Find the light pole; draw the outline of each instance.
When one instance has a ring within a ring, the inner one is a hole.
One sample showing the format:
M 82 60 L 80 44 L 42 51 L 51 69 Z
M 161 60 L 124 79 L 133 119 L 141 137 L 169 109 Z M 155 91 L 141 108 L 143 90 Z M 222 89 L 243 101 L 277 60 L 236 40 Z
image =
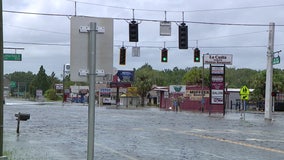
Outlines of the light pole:
M 202 101 L 201 99 L 202 106 L 201 111 L 204 112 L 205 103 L 205 99 L 204 95 L 205 97 L 204 90 L 204 54 L 202 54 Z M 207 56 L 209 53 L 206 53 Z
M 274 37 L 275 23 L 271 22 L 269 25 L 269 39 L 267 55 L 267 62 L 266 79 L 265 97 L 265 119 L 268 120 L 272 120 L 272 97 L 271 95 L 272 91 L 273 73 L 273 67 L 272 60 L 274 53 Z

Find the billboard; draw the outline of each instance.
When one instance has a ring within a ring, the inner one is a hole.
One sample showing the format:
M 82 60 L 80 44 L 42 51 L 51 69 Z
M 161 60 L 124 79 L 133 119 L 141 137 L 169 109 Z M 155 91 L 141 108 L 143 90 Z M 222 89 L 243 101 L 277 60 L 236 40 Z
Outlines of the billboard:
M 118 82 L 133 82 L 134 80 L 134 71 L 128 70 L 118 70 L 115 76 L 116 76 L 116 77 L 115 81 Z
M 96 36 L 96 44 L 92 44 L 96 46 L 96 70 L 103 70 L 105 74 L 113 74 L 113 19 L 109 18 L 100 18 L 80 16 L 71 17 L 70 41 L 70 76 L 72 81 L 81 82 L 86 82 L 88 73 L 88 49 L 89 35 L 88 28 L 91 22 L 95 22 L 97 27 L 104 27 L 104 33 L 101 34 L 97 33 Z

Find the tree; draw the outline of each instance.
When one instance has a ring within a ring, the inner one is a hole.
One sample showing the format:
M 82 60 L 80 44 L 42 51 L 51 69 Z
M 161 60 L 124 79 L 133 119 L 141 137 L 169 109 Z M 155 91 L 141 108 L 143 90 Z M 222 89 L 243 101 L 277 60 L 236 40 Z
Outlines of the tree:
M 16 86 L 10 88 L 10 93 L 12 93 L 12 96 L 14 92 L 15 94 L 19 92 L 27 92 L 25 93 L 29 92 L 29 87 L 28 87 L 35 76 L 32 72 L 28 71 L 30 72 L 16 72 L 8 74 L 5 75 L 6 78 L 9 79 L 10 82 L 15 82 Z
M 45 72 L 45 70 L 42 65 L 39 70 L 39 71 L 35 77 L 32 81 L 30 87 L 30 91 L 31 95 L 36 95 L 36 91 L 37 89 L 41 89 L 43 91 L 43 95 L 45 91 L 49 89 L 51 84 L 50 83 L 49 81 L 48 83 L 48 77 Z
M 252 88 L 253 84 L 254 79 L 255 81 L 255 76 L 259 73 L 256 71 L 251 69 L 245 68 L 238 69 L 232 68 L 226 68 L 225 73 L 225 80 L 229 85 L 229 87 L 234 88 L 240 88 L 245 85 L 250 88 Z
M 266 71 L 259 71 L 261 72 L 257 72 L 259 73 L 255 75 L 252 88 L 254 88 L 254 90 L 252 94 L 251 99 L 255 101 L 263 100 L 265 96 L 266 75 Z
M 134 86 L 137 87 L 137 92 L 140 97 L 141 97 L 141 105 L 144 106 L 145 104 L 144 102 L 148 92 L 150 91 L 154 83 L 155 82 L 153 77 L 155 77 L 154 74 L 154 72 L 151 66 L 147 64 L 145 64 L 145 65 L 135 71 L 135 77 Z
M 54 88 L 55 84 L 61 83 L 60 82 L 60 80 L 56 77 L 54 72 L 52 72 L 50 76 L 48 78 L 48 82 L 51 84 L 49 88 Z
M 201 85 L 202 83 L 202 68 L 200 67 L 201 68 L 195 67 L 191 68 L 187 73 L 185 73 L 182 80 L 184 84 L 190 85 L 194 85 L 196 84 Z M 209 83 L 209 73 L 208 69 L 204 69 L 204 85 L 208 85 Z
M 183 69 L 179 69 L 178 67 L 174 67 L 173 69 L 174 70 L 166 69 L 162 72 L 163 74 L 164 79 L 164 83 L 163 85 L 165 86 L 175 84 L 186 84 L 183 82 L 183 78 L 186 73 L 190 70 L 189 68 Z

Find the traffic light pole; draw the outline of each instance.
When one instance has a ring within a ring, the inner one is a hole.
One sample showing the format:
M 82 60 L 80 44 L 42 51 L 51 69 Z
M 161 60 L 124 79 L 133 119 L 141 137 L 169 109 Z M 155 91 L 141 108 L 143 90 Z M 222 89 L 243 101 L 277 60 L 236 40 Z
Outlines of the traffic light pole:
M 271 97 L 272 90 L 273 72 L 273 66 L 272 61 L 274 54 L 274 37 L 275 23 L 271 22 L 269 25 L 269 38 L 267 56 L 267 62 L 266 79 L 265 97 L 265 120 L 272 120 L 272 95 Z
M 0 16 L 0 49 L 0 82 L 0 160 L 8 158 L 3 156 L 3 119 L 4 113 L 3 115 L 4 110 L 3 99 L 3 89 L 4 91 L 3 82 L 3 74 L 4 70 L 3 63 L 3 30 L 3 23 L 2 6 L 2 0 L 0 0 L 0 7 L 1 11 Z
M 88 136 L 87 155 L 87 160 L 93 160 L 94 158 L 94 140 L 95 130 L 94 132 L 95 126 L 95 94 L 96 74 L 96 24 L 95 22 L 91 22 L 90 24 L 89 37 L 89 45 L 88 43 L 89 51 L 88 57 L 89 61 L 88 63 L 89 71 L 88 77 L 89 83 L 89 97 L 88 116 Z

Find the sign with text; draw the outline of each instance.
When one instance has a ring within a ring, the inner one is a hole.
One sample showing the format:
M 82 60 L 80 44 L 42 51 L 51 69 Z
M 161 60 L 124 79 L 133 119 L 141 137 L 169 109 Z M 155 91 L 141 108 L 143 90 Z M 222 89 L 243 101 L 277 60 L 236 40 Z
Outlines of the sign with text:
M 186 85 L 170 85 L 169 88 L 169 92 L 172 93 L 185 93 L 186 91 Z
M 224 73 L 224 67 L 222 66 L 212 66 L 211 69 L 211 74 L 218 74 L 223 75 Z
M 232 65 L 232 63 L 233 55 L 231 54 L 204 54 L 204 64 L 221 64 Z
M 22 61 L 22 55 L 20 54 L 12 54 L 4 53 L 3 56 L 3 60 L 6 61 Z
M 118 70 L 116 75 L 117 75 L 118 80 L 116 81 L 121 82 L 133 82 L 134 78 L 134 71 L 128 70 Z
M 210 82 L 211 86 L 210 95 L 210 102 L 211 104 L 222 105 L 224 104 L 224 97 L 225 79 L 225 66 L 211 66 L 210 64 Z
M 223 94 L 224 94 L 223 90 L 213 90 L 212 88 L 211 93 L 211 104 L 223 104 L 224 102 L 224 98 Z
M 273 62 L 272 60 L 273 65 L 281 63 L 280 62 L 280 56 L 276 56 L 278 57 L 273 57 Z
M 110 94 L 112 92 L 111 88 L 100 88 L 100 94 Z

